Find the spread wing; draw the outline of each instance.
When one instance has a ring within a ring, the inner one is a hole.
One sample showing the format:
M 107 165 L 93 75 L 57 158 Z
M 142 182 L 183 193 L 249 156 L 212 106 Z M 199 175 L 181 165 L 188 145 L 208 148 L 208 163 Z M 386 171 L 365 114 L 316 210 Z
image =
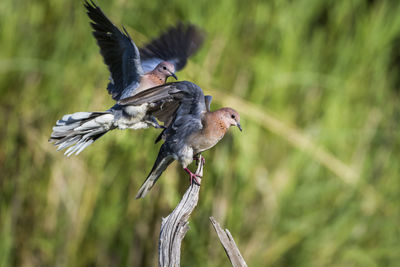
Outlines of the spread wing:
M 175 71 L 178 71 L 186 65 L 187 59 L 199 49 L 203 43 L 204 39 L 204 33 L 197 27 L 191 24 L 186 25 L 182 23 L 179 23 L 175 26 L 170 28 L 139 50 L 142 62 L 142 66 L 145 73 L 152 70 L 162 61 L 168 61 L 175 65 Z
M 89 2 L 86 0 L 84 5 L 87 10 L 87 14 L 92 21 L 91 25 L 93 29 L 93 34 L 100 48 L 100 52 L 111 74 L 111 80 L 107 88 L 113 99 L 117 100 L 121 98 L 122 95 L 127 95 L 139 86 L 140 79 L 143 74 L 143 70 L 140 61 L 140 55 L 138 49 L 125 29 L 123 28 L 124 32 L 122 32 L 109 20 L 98 6 L 92 1 Z
M 195 84 L 187 81 L 178 82 L 170 83 L 156 87 L 151 88 L 141 92 L 131 97 L 120 100 L 118 104 L 122 106 L 132 105 L 137 106 L 148 103 L 148 109 L 146 114 L 154 116 L 160 121 L 164 122 L 164 126 L 168 127 L 171 125 L 176 123 L 177 119 L 185 115 L 188 115 L 196 117 L 201 121 L 201 115 L 207 110 L 205 102 L 205 98 L 202 89 Z

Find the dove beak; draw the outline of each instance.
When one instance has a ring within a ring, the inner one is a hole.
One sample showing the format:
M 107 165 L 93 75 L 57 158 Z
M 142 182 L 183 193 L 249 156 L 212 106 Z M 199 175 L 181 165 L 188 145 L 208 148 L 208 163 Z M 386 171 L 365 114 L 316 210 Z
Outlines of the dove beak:
M 175 80 L 178 80 L 178 77 L 174 74 L 176 73 L 171 73 L 173 72 L 170 73 L 173 78 L 175 78 Z
M 238 122 L 236 126 L 238 127 L 241 132 L 242 132 L 242 128 L 239 122 Z

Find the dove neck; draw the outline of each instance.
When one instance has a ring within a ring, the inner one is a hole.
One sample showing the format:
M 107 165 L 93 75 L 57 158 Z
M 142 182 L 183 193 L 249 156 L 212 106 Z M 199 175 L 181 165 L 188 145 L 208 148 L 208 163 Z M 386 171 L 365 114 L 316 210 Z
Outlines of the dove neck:
M 168 74 L 163 72 L 156 68 L 157 69 L 155 69 L 151 71 L 144 75 L 147 76 L 148 76 L 150 80 L 151 80 L 155 83 L 158 83 L 158 85 L 162 85 L 162 84 L 166 83 L 168 76 Z
M 165 77 L 165 74 L 162 78 L 162 74 L 157 74 L 153 72 L 155 71 L 152 71 L 148 73 L 144 75 L 143 75 L 140 81 L 140 84 L 136 90 L 135 88 L 135 94 L 139 94 L 138 93 L 147 89 L 161 85 L 163 85 L 165 82 L 167 77 Z
M 203 120 L 203 134 L 210 136 L 211 138 L 214 137 L 219 140 L 220 139 L 224 136 L 228 129 L 230 125 L 228 124 L 224 118 L 224 114 L 223 114 L 222 110 L 215 110 L 217 111 L 210 112 L 206 112 L 206 113 Z
M 190 136 L 189 142 L 193 150 L 194 154 L 197 154 L 209 149 L 215 145 L 222 139 L 226 132 L 228 128 L 226 124 L 222 119 L 222 117 L 217 110 L 213 112 L 206 112 L 203 117 L 202 122 L 203 126 L 202 130 Z
M 215 145 L 223 138 L 229 127 L 229 125 L 224 118 L 224 113 L 220 110 L 216 110 L 218 111 L 204 113 L 202 120 L 203 127 L 202 130 L 190 136 L 189 142 L 193 150 L 194 154 L 197 154 L 209 149 Z

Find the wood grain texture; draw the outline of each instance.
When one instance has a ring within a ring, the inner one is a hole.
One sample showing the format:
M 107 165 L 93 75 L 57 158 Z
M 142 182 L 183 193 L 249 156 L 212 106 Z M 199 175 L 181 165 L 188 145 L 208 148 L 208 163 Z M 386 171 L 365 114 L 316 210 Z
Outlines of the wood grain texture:
M 210 217 L 210 220 L 219 238 L 222 245 L 223 246 L 228 257 L 231 262 L 232 266 L 237 267 L 247 267 L 247 265 L 242 256 L 231 234 L 228 229 L 223 230 L 220 225 L 215 219 L 214 217 Z
M 200 186 L 193 183 L 188 189 L 175 209 L 165 218 L 162 219 L 161 228 L 159 239 L 159 266 L 180 266 L 180 253 L 181 243 L 186 233 L 189 229 L 188 220 L 191 214 L 198 202 Z M 201 185 L 201 180 L 203 173 L 204 160 L 200 155 L 198 167 L 195 173 L 200 176 L 198 179 Z

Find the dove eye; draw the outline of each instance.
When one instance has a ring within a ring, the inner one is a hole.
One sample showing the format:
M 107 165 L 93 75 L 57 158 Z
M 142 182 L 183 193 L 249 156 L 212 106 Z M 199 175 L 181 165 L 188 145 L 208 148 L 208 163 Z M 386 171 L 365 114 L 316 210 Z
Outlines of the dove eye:
M 163 70 L 166 70 L 167 69 L 164 65 L 163 68 Z
M 233 113 L 231 116 L 232 119 L 235 119 L 235 115 Z

